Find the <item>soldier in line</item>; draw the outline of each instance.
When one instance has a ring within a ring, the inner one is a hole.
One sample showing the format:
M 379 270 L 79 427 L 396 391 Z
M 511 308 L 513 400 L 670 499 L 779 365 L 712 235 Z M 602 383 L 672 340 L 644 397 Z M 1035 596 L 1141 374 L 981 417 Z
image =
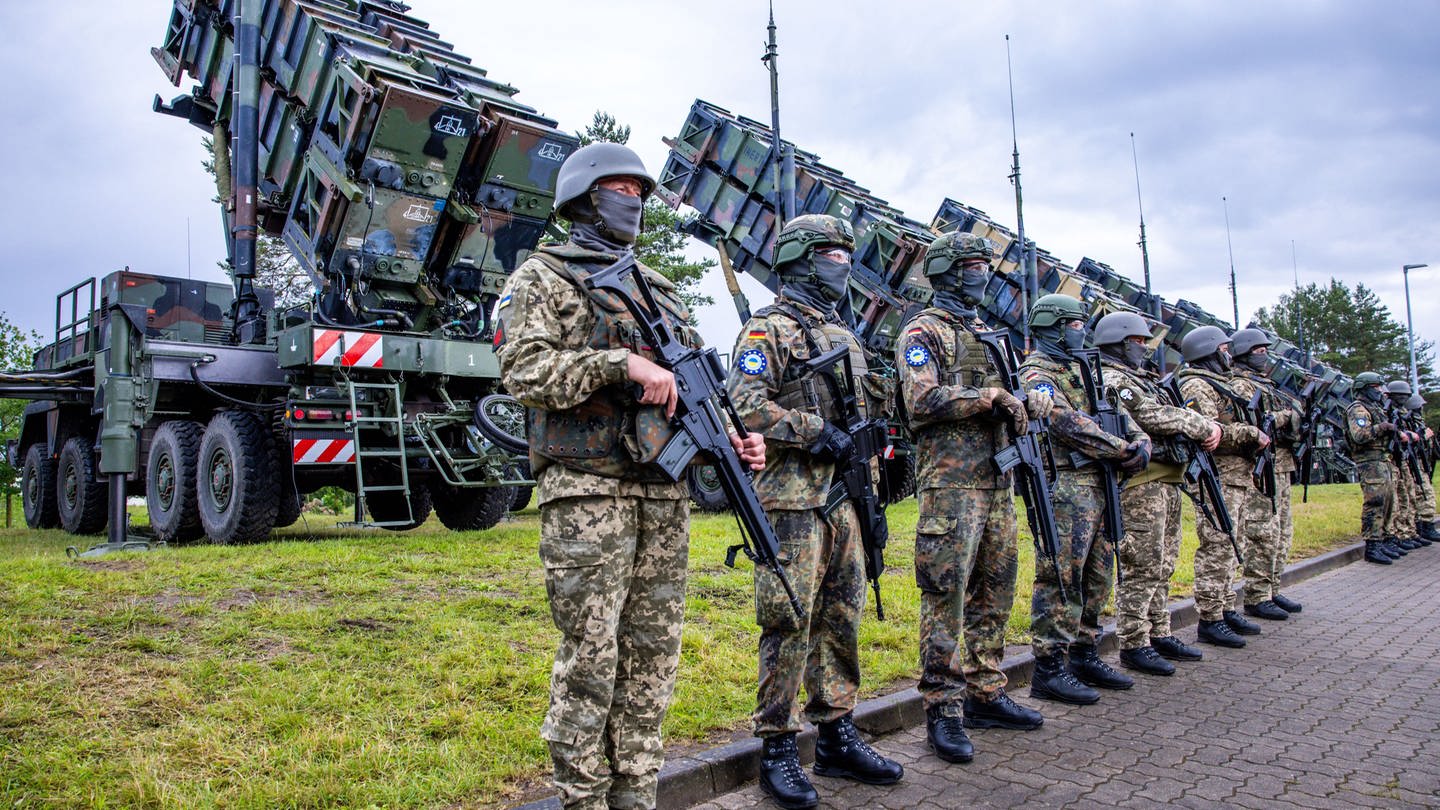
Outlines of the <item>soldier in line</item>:
M 1346 411 L 1345 433 L 1351 457 L 1355 462 L 1363 493 L 1361 527 L 1365 548 L 1364 560 L 1376 564 L 1389 565 L 1403 553 L 1388 542 L 1385 532 L 1391 521 L 1395 494 L 1395 469 L 1389 458 L 1388 439 L 1397 427 L 1387 419 L 1384 410 L 1383 379 L 1378 373 L 1366 371 L 1356 375 L 1354 381 L 1356 396 Z
M 1098 658 L 1099 614 L 1109 596 L 1116 552 L 1103 527 L 1104 496 L 1099 475 L 1086 460 L 1107 464 L 1118 463 L 1126 475 L 1140 473 L 1148 463 L 1151 451 L 1149 439 L 1127 415 L 1124 437 L 1105 432 L 1090 414 L 1096 413 L 1096 403 L 1090 401 L 1075 367 L 1072 352 L 1084 347 L 1086 310 L 1076 299 L 1059 293 L 1040 297 L 1031 308 L 1030 321 L 1036 349 L 1022 366 L 1022 381 L 1028 393 L 1040 392 L 1054 399 L 1050 422 L 1052 439 L 1056 441 L 1054 496 L 1055 519 L 1060 542 L 1060 570 L 1065 578 L 1063 597 L 1052 566 L 1037 563 L 1032 600 L 1032 644 L 1036 661 L 1031 696 L 1078 705 L 1094 704 L 1101 697 L 1094 688 L 1129 689 L 1134 681 Z M 1065 667 L 1067 647 L 1070 661 Z
M 1440 533 L 1435 525 L 1436 513 L 1435 491 L 1429 476 L 1430 470 L 1426 469 L 1423 473 L 1417 509 L 1417 537 L 1432 542 L 1440 541 Z M 1434 443 L 1435 432 L 1425 424 L 1423 413 L 1425 402 L 1424 398 L 1418 391 L 1413 393 L 1407 402 L 1413 424 L 1423 437 L 1422 441 L 1430 444 L 1432 455 L 1436 450 Z
M 642 201 L 656 187 L 636 153 L 618 144 L 598 143 L 575 151 L 557 175 L 557 212 L 573 222 L 567 243 L 541 247 L 511 276 L 500 301 L 496 343 L 504 387 L 529 407 L 528 432 L 541 516 L 540 548 L 553 622 L 562 635 L 552 672 L 550 705 L 540 732 L 550 747 L 555 783 L 566 808 L 653 808 L 662 759 L 661 724 L 671 695 L 679 659 L 688 545 L 688 490 L 638 460 L 630 447 L 644 442 L 635 425 L 665 425 L 676 404 L 675 378 L 632 342 L 634 320 L 609 294 L 585 292 L 584 277 L 615 262 L 632 244 L 640 230 Z M 698 336 L 688 326 L 688 313 L 666 278 L 641 267 L 681 339 L 698 346 Z M 755 434 L 744 442 L 731 436 L 743 460 L 756 470 L 764 466 L 764 439 Z M 644 389 L 638 403 L 627 391 L 627 383 Z
M 859 736 L 851 718 L 859 689 L 858 630 L 865 600 L 866 586 L 860 529 L 853 505 L 847 500 L 827 512 L 826 499 L 838 462 L 856 452 L 851 437 L 835 424 L 840 415 L 828 387 L 805 362 L 838 346 L 848 346 L 856 379 L 850 381 L 863 395 L 867 365 L 859 340 L 836 314 L 837 304 L 847 292 L 854 238 L 849 222 L 827 215 L 802 215 L 785 224 L 776 238 L 773 265 L 783 284 L 774 304 L 759 311 L 742 327 L 726 386 L 746 427 L 767 437 L 767 467 L 755 480 L 756 491 L 779 537 L 782 563 L 807 615 L 797 618 L 777 577 L 768 568 L 756 566 L 754 578 L 759 644 L 759 682 L 753 732 L 763 740 L 760 785 L 782 808 L 814 808 L 819 797 L 799 763 L 796 735 L 801 729 L 797 694 L 803 681 L 808 698 L 804 714 L 818 727 L 814 772 L 879 785 L 896 783 L 904 775 L 901 765 L 878 754 Z
M 1261 544 L 1247 548 L 1244 566 L 1245 583 L 1242 592 L 1242 605 L 1246 615 L 1273 621 L 1287 620 L 1291 612 L 1299 612 L 1302 605 L 1279 594 L 1280 577 L 1293 535 L 1291 474 L 1297 467 L 1293 449 L 1299 442 L 1298 427 L 1304 416 L 1296 409 L 1294 400 L 1282 393 L 1270 377 L 1271 361 L 1268 348 L 1273 342 L 1266 332 L 1255 327 L 1235 331 L 1231 337 L 1235 374 L 1232 387 L 1239 396 L 1248 402 L 1258 390 L 1268 413 L 1274 416 L 1275 434 L 1271 436 L 1274 448 L 1275 499 L 1271 505 L 1272 518 L 1268 523 L 1268 533 Z
M 1395 465 L 1395 503 L 1392 513 L 1392 518 L 1386 533 L 1391 543 L 1406 552 L 1430 545 L 1430 541 L 1418 535 L 1418 509 L 1421 493 L 1421 485 L 1409 465 L 1396 462 L 1392 455 L 1392 461 Z M 1409 451 L 1418 454 L 1421 438 L 1420 433 L 1412 429 L 1409 418 L 1408 401 L 1412 394 L 1410 384 L 1403 380 L 1392 380 L 1385 386 L 1389 402 L 1386 409 L 1387 418 L 1396 425 L 1396 432 Z
M 1147 674 L 1167 676 L 1176 672 L 1170 660 L 1195 661 L 1203 659 L 1202 653 L 1173 636 L 1168 608 L 1169 587 L 1179 554 L 1182 534 L 1181 515 L 1182 458 L 1175 443 L 1177 435 L 1187 437 L 1209 452 L 1218 446 L 1222 432 L 1219 424 L 1173 400 L 1160 385 L 1160 377 L 1148 367 L 1150 328 L 1144 317 L 1131 311 L 1106 314 L 1095 326 L 1093 341 L 1101 353 L 1106 387 L 1117 407 L 1124 410 L 1154 441 L 1154 454 L 1146 471 L 1128 480 L 1122 494 L 1125 534 L 1118 551 L 1123 578 L 1117 583 L 1115 601 L 1121 664 Z
M 1219 423 L 1223 434 L 1214 454 L 1226 502 L 1234 524 L 1235 541 L 1243 555 L 1266 542 L 1273 517 L 1269 500 L 1260 493 L 1250 478 L 1255 454 L 1270 442 L 1270 436 L 1245 421 L 1248 404 L 1236 393 L 1233 366 L 1229 351 L 1231 339 L 1221 328 L 1206 325 L 1193 330 L 1183 337 L 1180 350 L 1187 365 L 1178 374 L 1186 406 Z M 1233 648 L 1246 646 L 1239 634 L 1250 635 L 1259 633 L 1259 627 L 1240 616 L 1233 608 L 1231 586 L 1235 571 L 1235 560 L 1230 538 L 1203 519 L 1197 522 L 1198 545 L 1194 562 L 1194 592 L 1199 619 L 1198 637 L 1201 642 Z
M 988 330 L 976 312 L 991 276 L 992 245 L 987 239 L 964 231 L 940 236 L 928 248 L 924 270 L 936 294 L 932 304 L 904 325 L 895 363 L 900 372 L 900 397 L 916 439 L 918 512 L 915 573 L 921 596 L 919 689 L 926 707 L 928 745 L 945 762 L 970 762 L 974 749 L 963 728 L 1036 729 L 1044 722 L 1040 713 L 1015 703 L 1005 692 L 1006 677 L 1000 666 L 1017 573 L 1017 529 L 1010 473 L 998 474 L 992 458 L 1010 444 L 1008 424 L 1021 434 L 1027 429 L 1027 411 L 1038 419 L 1048 415 L 1051 400 L 1038 391 L 1023 404 L 1005 388 L 998 369 L 975 334 Z

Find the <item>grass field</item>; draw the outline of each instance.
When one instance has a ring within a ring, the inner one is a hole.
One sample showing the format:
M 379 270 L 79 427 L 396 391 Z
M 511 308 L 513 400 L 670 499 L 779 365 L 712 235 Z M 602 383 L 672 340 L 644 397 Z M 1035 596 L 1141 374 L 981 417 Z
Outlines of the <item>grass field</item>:
M 69 562 L 63 550 L 77 539 L 58 532 L 0 531 L 0 804 L 9 807 L 477 807 L 502 801 L 547 772 L 548 758 L 538 735 L 556 633 L 551 628 L 537 552 L 538 514 L 529 509 L 488 532 L 455 534 L 433 522 L 404 534 L 338 531 L 334 518 L 311 515 L 267 544 L 239 547 L 195 546 Z M 693 744 L 748 728 L 755 679 L 753 609 L 748 568 L 729 570 L 720 563 L 738 533 L 729 514 L 694 519 L 681 676 L 665 730 L 670 744 Z M 867 696 L 915 678 L 918 599 L 911 565 L 916 508 L 912 498 L 889 511 L 892 539 L 884 585 L 887 622 L 877 622 L 871 609 L 860 631 Z M 1354 484 L 1312 487 L 1309 505 L 1296 502 L 1296 559 L 1349 543 L 1358 532 L 1359 490 Z M 1022 535 L 1021 570 L 1008 640 L 1026 640 L 1033 554 Z M 1186 542 L 1172 593 L 1189 593 L 1194 544 L 1193 513 L 1186 503 Z

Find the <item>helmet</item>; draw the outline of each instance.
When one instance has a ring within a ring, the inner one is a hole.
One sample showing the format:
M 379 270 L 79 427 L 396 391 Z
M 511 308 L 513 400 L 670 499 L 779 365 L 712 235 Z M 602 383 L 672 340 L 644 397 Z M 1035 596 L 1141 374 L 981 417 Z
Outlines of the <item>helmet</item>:
M 819 214 L 806 214 L 791 219 L 780 231 L 775 242 L 772 266 L 777 267 L 803 258 L 816 247 L 837 246 L 853 252 L 855 245 L 853 229 L 849 221 L 834 216 Z
M 1181 351 L 1183 359 L 1187 362 L 1194 362 L 1216 353 L 1222 345 L 1231 343 L 1231 339 L 1221 328 L 1210 325 L 1205 325 L 1192 330 L 1183 337 L 1181 343 Z
M 994 246 L 987 238 L 968 232 L 945 233 L 932 241 L 927 251 L 924 269 L 926 276 L 933 276 L 945 273 L 954 263 L 966 259 L 981 259 L 988 262 L 994 254 Z
M 1141 337 L 1148 340 L 1151 336 L 1148 324 L 1142 316 L 1134 312 L 1120 311 L 1108 314 L 1101 318 L 1094 327 L 1093 341 L 1096 346 L 1120 343 L 1131 337 Z
M 1385 385 L 1386 393 L 1402 395 L 1408 397 L 1413 393 L 1410 385 L 1407 381 L 1401 380 L 1393 380 Z
M 1418 411 L 1423 409 L 1426 403 L 1424 398 L 1420 393 L 1415 393 L 1407 400 L 1406 405 L 1409 409 Z
M 1354 385 L 1362 387 L 1373 385 L 1384 385 L 1384 380 L 1378 373 L 1368 371 L 1357 374 L 1354 379 Z
M 596 142 L 577 150 L 567 158 L 558 170 L 556 182 L 556 210 L 559 215 L 568 217 L 567 207 L 590 191 L 600 180 L 611 177 L 632 177 L 642 184 L 642 198 L 647 197 L 655 190 L 656 182 L 649 174 L 638 155 L 628 147 L 621 144 L 605 142 Z
M 1269 334 L 1259 328 L 1247 328 L 1236 331 L 1231 337 L 1232 353 L 1235 357 L 1242 357 L 1248 354 L 1254 349 L 1261 346 L 1269 346 L 1274 343 Z
M 1049 327 L 1072 320 L 1084 320 L 1089 316 L 1086 308 L 1076 299 L 1068 295 L 1053 293 L 1038 298 L 1031 307 L 1029 315 L 1031 327 L 1042 328 Z

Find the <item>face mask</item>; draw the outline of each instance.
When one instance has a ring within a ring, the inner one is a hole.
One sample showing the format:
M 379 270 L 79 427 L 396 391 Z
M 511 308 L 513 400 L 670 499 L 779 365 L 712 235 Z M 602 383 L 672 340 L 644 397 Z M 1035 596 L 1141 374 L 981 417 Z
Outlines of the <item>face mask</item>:
M 1061 334 L 1062 340 L 1062 344 L 1065 350 L 1072 353 L 1083 349 L 1087 331 L 1083 328 L 1064 327 Z
M 850 262 L 837 261 L 818 255 L 812 255 L 809 260 L 819 295 L 825 301 L 833 305 L 839 302 L 845 294 L 851 269 Z
M 1224 371 L 1230 371 L 1233 367 L 1233 361 L 1228 351 L 1220 350 L 1216 355 L 1219 367 Z
M 1131 367 L 1138 369 L 1142 367 L 1149 353 L 1149 347 L 1144 344 L 1139 344 L 1127 341 L 1124 345 L 1124 349 L 1123 354 L 1125 363 Z
M 640 233 L 643 213 L 643 198 L 627 195 L 605 188 L 597 188 L 591 194 L 600 227 L 609 237 L 624 244 L 632 244 Z
M 960 294 L 963 301 L 972 306 L 978 304 L 983 300 L 988 279 L 988 272 L 984 269 L 964 269 L 961 274 Z
M 1260 374 L 1267 374 L 1270 368 L 1270 363 L 1268 357 L 1252 354 L 1248 354 L 1240 360 L 1246 367 Z

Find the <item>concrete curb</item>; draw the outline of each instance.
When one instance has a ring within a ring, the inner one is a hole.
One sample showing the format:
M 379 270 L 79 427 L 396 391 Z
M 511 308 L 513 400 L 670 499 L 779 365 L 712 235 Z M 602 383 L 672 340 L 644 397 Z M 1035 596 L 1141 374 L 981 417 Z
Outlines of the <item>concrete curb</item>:
M 667 761 L 659 776 L 657 804 L 660 808 L 689 808 L 744 786 L 757 778 L 761 747 L 758 738 L 750 738 Z M 853 716 L 856 726 L 868 734 L 878 736 L 924 723 L 925 715 L 920 695 L 913 687 L 864 701 L 856 709 Z M 1281 575 L 1281 586 L 1292 585 L 1334 570 L 1362 559 L 1364 543 L 1356 544 L 1290 565 Z M 1030 651 L 1006 657 L 1001 665 L 1011 685 L 1016 686 L 1029 683 L 1035 661 Z M 1193 598 L 1170 604 L 1172 628 L 1184 628 L 1197 624 L 1198 616 Z M 798 736 L 802 762 L 813 762 L 815 730 L 808 728 Z M 516 810 L 557 810 L 562 806 L 556 796 L 519 806 Z M 1099 649 L 1106 654 L 1118 649 L 1114 625 L 1105 626 Z

